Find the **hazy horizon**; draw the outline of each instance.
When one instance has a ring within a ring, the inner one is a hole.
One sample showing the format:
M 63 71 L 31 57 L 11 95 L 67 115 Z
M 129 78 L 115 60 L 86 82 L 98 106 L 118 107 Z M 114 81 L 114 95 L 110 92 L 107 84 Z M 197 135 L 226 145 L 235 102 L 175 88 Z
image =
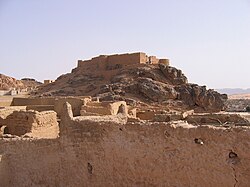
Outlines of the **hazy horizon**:
M 171 0 L 158 0 L 116 1 L 108 0 L 104 2 L 99 0 L 87 1 L 74 0 L 70 1 L 62 0 L 51 1 L 47 0 L 40 1 L 0 0 L 0 73 L 20 79 L 25 77 L 34 78 L 41 81 L 45 79 L 55 79 L 62 74 L 69 72 L 76 66 L 78 59 L 87 59 L 104 54 L 128 53 L 133 52 L 142 52 L 162 58 L 169 58 L 171 65 L 181 69 L 188 78 L 189 82 L 206 85 L 210 88 L 249 88 L 250 55 L 248 51 L 250 47 L 250 0 L 235 1 L 231 0 L 212 1 L 184 0 L 175 1 Z

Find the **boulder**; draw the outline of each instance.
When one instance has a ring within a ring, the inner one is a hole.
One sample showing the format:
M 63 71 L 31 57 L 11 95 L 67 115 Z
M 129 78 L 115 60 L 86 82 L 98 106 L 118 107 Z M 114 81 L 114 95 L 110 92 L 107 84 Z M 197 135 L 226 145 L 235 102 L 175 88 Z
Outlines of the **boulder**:
M 176 99 L 177 97 L 177 93 L 174 88 L 167 84 L 152 80 L 153 79 L 147 78 L 139 78 L 138 83 L 138 91 L 145 97 L 155 102 L 160 102 L 165 101 L 171 99 Z
M 164 76 L 174 85 L 178 85 L 187 84 L 188 82 L 187 77 L 183 74 L 181 70 L 178 69 L 167 65 L 161 64 L 159 64 L 159 67 Z
M 223 94 L 221 94 L 211 89 L 207 90 L 205 86 L 200 86 L 196 84 L 187 84 L 183 85 L 180 85 L 175 87 L 175 89 L 178 93 L 178 99 L 184 101 L 187 105 L 192 106 L 196 106 L 201 108 L 205 111 L 217 112 L 223 110 L 224 110 L 225 104 L 226 99 L 227 101 L 227 95 Z

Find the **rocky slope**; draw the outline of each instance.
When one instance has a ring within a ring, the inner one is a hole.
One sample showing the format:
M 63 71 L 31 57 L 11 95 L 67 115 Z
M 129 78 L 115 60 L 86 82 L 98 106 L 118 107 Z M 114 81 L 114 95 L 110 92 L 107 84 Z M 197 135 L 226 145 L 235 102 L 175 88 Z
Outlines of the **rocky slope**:
M 0 90 L 8 90 L 12 88 L 18 88 L 22 89 L 26 87 L 25 86 L 23 82 L 19 80 L 17 80 L 14 78 L 1 74 L 0 75 Z
M 100 64 L 95 65 L 78 67 L 72 70 L 72 72 L 61 76 L 53 83 L 39 87 L 38 91 L 32 94 L 35 96 L 83 96 L 81 95 L 98 96 L 102 101 L 124 100 L 131 105 L 143 104 L 145 106 L 177 109 L 194 109 L 200 112 L 212 111 L 213 112 L 222 110 L 224 106 L 224 102 L 227 98 L 227 95 L 223 95 L 213 90 L 207 90 L 206 87 L 188 83 L 187 78 L 180 70 L 170 66 L 162 64 L 144 64 L 120 65 L 112 67 L 108 66 L 100 67 Z
M 34 79 L 29 78 L 25 78 L 21 80 L 18 80 L 12 77 L 7 76 L 2 74 L 0 74 L 0 90 L 7 90 L 15 88 L 16 89 L 17 89 L 34 88 L 42 84 Z
M 33 89 L 37 87 L 38 86 L 42 85 L 42 83 L 34 79 L 30 78 L 23 78 L 20 80 L 24 83 L 25 87 Z

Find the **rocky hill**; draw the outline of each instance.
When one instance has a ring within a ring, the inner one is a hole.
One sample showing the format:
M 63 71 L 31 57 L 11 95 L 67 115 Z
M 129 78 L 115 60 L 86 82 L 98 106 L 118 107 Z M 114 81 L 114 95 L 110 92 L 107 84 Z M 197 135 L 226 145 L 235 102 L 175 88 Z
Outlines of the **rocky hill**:
M 27 88 L 32 88 L 33 89 L 37 87 L 38 86 L 42 85 L 42 83 L 34 79 L 30 78 L 22 78 L 21 80 Z
M 21 80 L 18 80 L 12 77 L 7 76 L 2 74 L 0 74 L 0 90 L 7 90 L 15 88 L 16 89 L 17 89 L 34 88 L 42 84 L 34 79 L 29 78 L 25 78 Z
M 19 80 L 17 80 L 14 78 L 1 74 L 0 75 L 0 90 L 8 90 L 12 88 L 22 89 L 26 87 L 25 86 L 23 82 Z
M 221 94 L 211 89 L 207 90 L 205 86 L 200 86 L 196 84 L 188 83 L 187 77 L 177 68 L 169 66 L 166 60 L 162 59 L 154 61 L 149 59 L 156 59 L 156 58 L 145 56 L 143 52 L 137 62 L 135 57 L 138 53 L 129 54 L 106 56 L 103 55 L 87 61 L 79 61 L 77 68 L 73 69 L 72 72 L 58 77 L 56 81 L 50 84 L 39 87 L 38 91 L 32 94 L 36 96 L 86 96 L 86 95 L 98 97 L 103 101 L 124 100 L 131 105 L 142 105 L 145 107 L 160 107 L 166 109 L 173 109 L 177 110 L 188 109 L 194 109 L 199 112 L 216 111 L 221 111 L 224 107 L 224 103 L 227 98 L 227 95 Z

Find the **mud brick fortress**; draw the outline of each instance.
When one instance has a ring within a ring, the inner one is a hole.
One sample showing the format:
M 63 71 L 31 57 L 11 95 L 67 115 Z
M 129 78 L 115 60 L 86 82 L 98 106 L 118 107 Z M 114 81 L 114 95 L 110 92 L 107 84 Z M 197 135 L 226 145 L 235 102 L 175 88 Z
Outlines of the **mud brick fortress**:
M 78 63 L 78 67 L 95 66 L 101 68 L 109 68 L 107 69 L 114 68 L 118 68 L 122 66 L 124 66 L 136 64 L 156 64 L 161 63 L 167 65 L 169 65 L 169 60 L 167 59 L 157 59 L 156 56 L 148 56 L 144 53 L 140 52 L 136 53 L 126 54 L 106 55 L 101 55 L 97 57 L 95 57 L 90 60 L 84 60 L 86 61 L 79 60 Z

